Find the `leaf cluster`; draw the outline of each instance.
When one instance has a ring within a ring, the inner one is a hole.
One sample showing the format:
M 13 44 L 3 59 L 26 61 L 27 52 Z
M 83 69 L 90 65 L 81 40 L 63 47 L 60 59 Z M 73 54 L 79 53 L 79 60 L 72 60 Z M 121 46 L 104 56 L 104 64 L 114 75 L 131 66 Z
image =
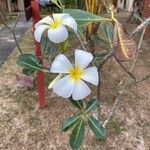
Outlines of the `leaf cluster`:
M 99 121 L 95 118 L 94 117 L 91 112 L 98 106 L 98 100 L 94 98 L 89 101 L 85 107 L 82 100 L 76 101 L 71 98 L 69 99 L 75 108 L 76 107 L 79 111 L 79 113 L 70 117 L 63 121 L 62 125 L 61 126 L 62 131 L 72 130 L 72 132 L 70 138 L 70 145 L 72 149 L 78 149 L 81 145 L 84 139 L 85 133 L 85 129 L 86 127 L 90 127 L 90 128 L 93 132 L 97 139 L 102 139 L 104 138 L 106 134 L 106 130 Z

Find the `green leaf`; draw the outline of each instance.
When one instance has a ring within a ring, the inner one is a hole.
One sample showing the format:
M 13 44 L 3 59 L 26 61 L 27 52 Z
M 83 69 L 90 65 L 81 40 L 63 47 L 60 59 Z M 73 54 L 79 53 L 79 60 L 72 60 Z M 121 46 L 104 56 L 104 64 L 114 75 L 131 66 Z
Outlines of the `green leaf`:
M 98 105 L 98 100 L 94 98 L 90 100 L 87 104 L 86 109 L 86 113 L 88 113 L 95 109 Z
M 28 76 L 32 75 L 32 74 L 36 71 L 31 69 L 25 68 L 21 71 L 24 72 L 22 73 Z
M 104 28 L 103 26 L 105 34 L 109 42 L 110 46 L 112 46 L 113 32 L 113 28 L 112 27 L 108 25 L 104 25 Z
M 47 48 L 47 46 L 48 38 L 46 37 L 42 37 L 41 44 L 41 50 L 42 54 L 46 52 Z
M 102 61 L 108 53 L 106 52 L 108 51 L 102 51 L 104 52 L 96 53 L 94 60 L 95 61 Z
M 20 55 L 17 60 L 17 64 L 23 68 L 27 69 L 31 69 L 35 71 L 39 70 L 40 69 L 40 65 L 38 60 L 36 56 L 32 54 L 22 54 L 24 55 Z
M 97 34 L 93 34 L 95 35 L 91 35 L 91 40 L 97 45 L 101 44 L 105 44 L 105 48 L 107 45 L 107 47 L 111 47 L 110 46 L 107 39 L 106 40 L 105 36 L 100 36 Z
M 103 139 L 104 138 L 106 134 L 106 130 L 105 129 L 98 120 L 97 120 L 92 116 L 88 118 L 88 123 L 95 136 L 100 139 Z
M 102 42 L 101 38 L 96 34 L 92 34 L 91 36 L 91 40 L 96 44 L 98 45 L 99 44 Z M 103 38 L 103 40 L 104 40 L 104 39 Z
M 53 48 L 49 46 L 47 49 L 49 55 L 50 54 L 53 52 Z
M 83 119 L 80 119 L 74 128 L 72 133 L 70 137 L 70 144 L 72 149 L 79 149 L 79 148 L 82 143 L 84 138 L 85 128 L 85 124 Z
M 95 15 L 86 11 L 81 10 L 77 9 L 66 9 L 65 8 L 64 13 L 69 13 L 76 21 L 78 25 L 83 25 L 81 26 L 94 22 L 98 22 L 106 20 L 109 20 L 106 18 L 104 18 L 97 15 Z
M 77 122 L 80 116 L 74 116 L 70 117 L 63 121 L 62 125 L 61 126 L 62 131 L 66 131 L 74 126 Z
M 83 101 L 81 100 L 74 100 L 71 98 L 69 98 L 70 102 L 77 108 L 82 109 L 83 107 Z
M 42 54 L 46 53 L 47 51 L 48 54 L 52 54 L 53 50 L 51 41 L 47 38 L 49 37 L 44 37 L 43 35 L 41 42 L 41 48 Z

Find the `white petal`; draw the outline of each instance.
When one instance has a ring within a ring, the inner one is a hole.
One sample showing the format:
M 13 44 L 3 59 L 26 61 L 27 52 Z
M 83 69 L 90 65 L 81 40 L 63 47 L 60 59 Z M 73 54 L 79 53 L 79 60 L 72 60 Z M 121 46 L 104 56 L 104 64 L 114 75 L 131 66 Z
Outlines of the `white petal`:
M 40 25 L 42 26 L 38 26 L 35 30 L 34 35 L 36 41 L 40 42 L 41 40 L 42 35 L 44 31 L 45 30 L 49 28 L 49 26 L 45 25 Z
M 75 83 L 73 91 L 72 98 L 75 100 L 82 100 L 83 99 L 91 93 L 90 88 L 86 85 L 84 81 L 80 80 L 81 81 L 75 82 Z
M 93 55 L 91 53 L 81 50 L 76 49 L 75 52 L 75 65 L 78 66 L 78 65 L 83 69 L 87 67 L 92 60 L 93 59 Z
M 70 76 L 69 75 L 64 77 L 63 78 L 57 81 L 53 88 L 54 92 L 58 95 L 65 98 L 69 98 L 71 95 L 73 91 L 74 85 L 74 81 L 70 80 Z
M 51 17 L 49 16 L 46 17 L 42 19 L 38 22 L 35 24 L 35 28 L 36 28 L 41 25 L 44 24 L 51 24 L 53 21 Z
M 56 20 L 64 20 L 62 19 L 69 17 L 67 16 L 71 16 L 69 14 L 65 13 L 55 13 L 57 14 L 53 14 L 53 19 Z
M 81 79 L 82 79 L 97 86 L 99 81 L 98 72 L 97 68 L 94 66 L 95 67 L 90 67 L 84 70 L 84 72 L 82 76 L 81 75 Z
M 68 37 L 68 33 L 65 27 L 64 26 L 60 26 L 55 29 L 53 28 L 54 29 L 49 29 L 48 32 L 48 36 L 51 41 L 55 43 L 59 43 L 65 41 Z
M 73 17 L 70 16 L 62 20 L 62 24 L 65 25 L 66 25 L 74 30 L 74 32 L 77 32 L 77 24 Z
M 69 71 L 73 66 L 72 65 L 65 55 L 61 54 L 57 56 L 51 66 L 51 67 L 50 71 L 54 73 L 69 73 Z

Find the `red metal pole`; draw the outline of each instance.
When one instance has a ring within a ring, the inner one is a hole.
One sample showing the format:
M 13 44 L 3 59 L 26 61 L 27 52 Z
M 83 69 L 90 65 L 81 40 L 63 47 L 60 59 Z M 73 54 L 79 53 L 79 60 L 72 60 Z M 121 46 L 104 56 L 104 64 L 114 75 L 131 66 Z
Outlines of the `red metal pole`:
M 44 73 L 42 71 L 38 71 L 37 74 L 37 80 L 38 88 L 39 100 L 39 104 L 40 108 L 44 108 L 45 106 L 45 98 L 44 91 L 45 93 L 44 86 Z M 35 29 L 34 26 L 40 19 L 39 3 L 36 1 L 31 1 L 32 15 L 33 29 L 33 33 Z M 38 42 L 34 40 L 35 46 L 35 52 L 36 56 L 41 56 L 40 43 L 38 43 Z M 40 60 L 41 62 L 42 64 L 42 60 Z

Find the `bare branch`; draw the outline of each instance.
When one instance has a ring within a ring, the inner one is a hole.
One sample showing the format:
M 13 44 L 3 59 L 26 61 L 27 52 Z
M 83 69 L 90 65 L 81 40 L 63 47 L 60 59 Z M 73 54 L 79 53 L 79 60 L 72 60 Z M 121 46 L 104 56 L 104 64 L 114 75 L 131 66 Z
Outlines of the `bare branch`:
M 15 29 L 19 19 L 20 15 L 18 13 L 18 15 L 13 28 L 9 27 L 9 26 L 6 21 L 5 17 L 4 17 L 2 12 L 0 10 L 0 18 L 2 23 L 12 34 L 16 44 L 16 46 L 21 54 L 23 54 L 23 52 L 20 47 L 17 40 L 15 33 Z
M 150 75 L 147 75 L 137 80 L 136 81 L 135 83 L 134 81 L 129 83 L 127 86 L 130 86 L 132 84 L 136 84 L 146 81 L 144 80 L 148 80 L 150 77 Z
M 144 28 L 148 25 L 150 24 L 150 17 L 148 18 L 142 23 L 133 31 L 131 35 L 132 35 L 138 32 Z
M 20 14 L 18 12 L 17 16 L 13 29 L 14 31 L 15 29 L 20 17 Z
M 136 81 L 136 77 L 129 71 L 128 71 L 122 63 L 123 62 L 119 61 L 116 57 L 114 57 L 117 62 L 122 69 L 132 78 L 135 80 L 133 81 Z
M 106 127 L 114 113 L 118 106 L 118 104 L 122 101 L 123 97 L 122 97 L 125 91 L 128 86 L 128 84 L 129 78 L 127 77 L 125 81 L 125 84 L 122 86 L 117 95 L 118 95 L 120 96 L 116 96 L 116 100 L 106 119 L 103 124 L 104 127 Z M 144 32 L 142 32 L 138 47 L 137 55 L 136 58 L 135 58 L 133 63 L 130 69 L 130 72 L 132 72 L 138 59 L 139 52 L 141 47 L 142 42 L 145 32 L 145 27 L 143 31 Z
M 113 56 L 114 56 L 114 52 L 112 51 L 110 51 L 110 53 L 104 57 L 103 61 L 102 62 L 98 67 L 99 68 L 101 68 L 107 61 L 109 59 Z
M 88 51 L 85 46 L 85 45 L 80 37 L 79 33 L 76 33 L 76 35 L 80 43 L 83 50 Z

